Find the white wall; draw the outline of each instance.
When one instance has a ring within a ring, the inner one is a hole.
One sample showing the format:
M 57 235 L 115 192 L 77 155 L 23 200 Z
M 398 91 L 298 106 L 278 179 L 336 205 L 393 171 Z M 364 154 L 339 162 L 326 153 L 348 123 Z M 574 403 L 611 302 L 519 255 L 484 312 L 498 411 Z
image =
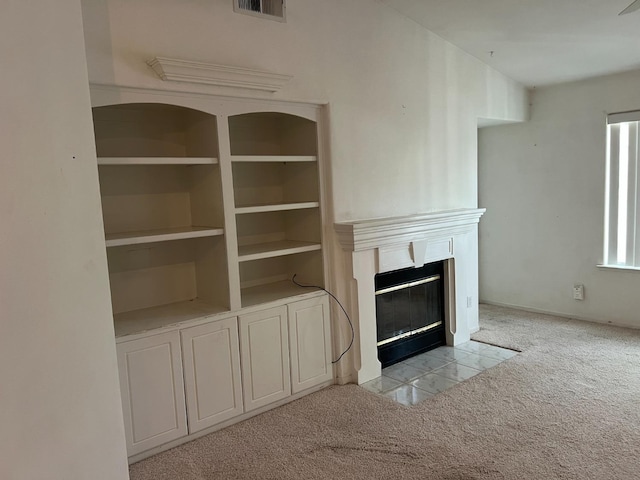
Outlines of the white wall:
M 287 24 L 234 13 L 231 0 L 136 0 L 83 0 L 90 80 L 94 82 L 157 88 L 175 88 L 224 93 L 214 88 L 165 83 L 144 62 L 155 55 L 184 58 L 292 74 L 295 78 L 273 98 L 329 102 L 333 190 L 336 220 L 348 220 L 476 206 L 476 117 L 522 120 L 526 117 L 526 91 L 520 86 L 375 0 L 299 0 L 288 2 Z
M 513 305 L 592 320 L 640 327 L 640 273 L 597 269 L 596 265 L 602 261 L 605 167 L 606 113 L 640 109 L 640 71 L 627 73 L 538 89 L 532 93 L 531 121 L 527 123 L 482 129 L 479 138 L 479 205 L 488 209 L 480 224 L 480 298 L 484 301 Z M 573 283 L 584 283 L 586 297 L 584 301 L 572 300 Z
M 78 1 L 53 2 L 45 0 L 3 0 L 0 18 L 0 87 L 2 91 L 0 98 L 0 273 L 0 477 L 4 480 L 116 480 L 128 478 L 104 247 L 93 142 L 80 6 Z
M 152 88 L 163 88 L 222 94 L 242 94 L 238 91 L 162 82 L 144 62 L 157 55 L 265 70 L 293 75 L 293 80 L 270 98 L 329 103 L 328 148 L 331 156 L 327 244 L 332 245 L 333 276 L 330 287 L 343 301 L 353 292 L 350 277 L 344 270 L 347 261 L 332 235 L 331 222 L 402 215 L 477 206 L 477 125 L 478 117 L 522 122 L 528 114 L 526 89 L 376 0 L 297 0 L 288 2 L 286 24 L 234 13 L 231 0 L 82 0 L 90 81 L 96 83 Z M 333 327 L 343 329 L 334 351 L 340 352 L 351 337 L 343 318 Z M 348 356 L 340 365 L 338 375 L 347 380 L 353 370 Z

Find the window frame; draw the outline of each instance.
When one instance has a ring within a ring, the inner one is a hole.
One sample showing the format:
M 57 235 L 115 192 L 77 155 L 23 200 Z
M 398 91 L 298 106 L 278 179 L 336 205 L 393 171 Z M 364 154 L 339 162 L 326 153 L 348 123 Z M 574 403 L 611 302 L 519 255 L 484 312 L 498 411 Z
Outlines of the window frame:
M 603 261 L 601 267 L 635 270 L 640 270 L 640 187 L 639 183 L 640 169 L 640 111 L 629 111 L 607 115 L 606 130 L 606 171 Z

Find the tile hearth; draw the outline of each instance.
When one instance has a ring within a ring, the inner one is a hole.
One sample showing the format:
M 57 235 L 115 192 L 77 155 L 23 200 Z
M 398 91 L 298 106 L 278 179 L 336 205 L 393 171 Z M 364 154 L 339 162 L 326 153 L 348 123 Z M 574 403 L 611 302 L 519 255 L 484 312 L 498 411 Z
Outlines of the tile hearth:
M 399 403 L 408 406 L 414 405 L 482 372 L 516 355 L 515 351 L 473 341 L 469 341 L 455 347 L 443 346 L 393 365 L 382 370 L 382 376 L 361 385 L 365 389 L 392 399 Z

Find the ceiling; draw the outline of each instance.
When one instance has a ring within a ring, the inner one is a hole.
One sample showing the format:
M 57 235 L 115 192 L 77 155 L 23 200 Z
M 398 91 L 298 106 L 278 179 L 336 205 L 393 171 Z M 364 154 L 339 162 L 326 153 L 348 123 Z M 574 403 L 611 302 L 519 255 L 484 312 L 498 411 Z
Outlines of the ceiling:
M 640 10 L 622 16 L 618 16 L 633 0 L 379 0 L 501 72 L 528 87 L 542 86 L 640 68 Z

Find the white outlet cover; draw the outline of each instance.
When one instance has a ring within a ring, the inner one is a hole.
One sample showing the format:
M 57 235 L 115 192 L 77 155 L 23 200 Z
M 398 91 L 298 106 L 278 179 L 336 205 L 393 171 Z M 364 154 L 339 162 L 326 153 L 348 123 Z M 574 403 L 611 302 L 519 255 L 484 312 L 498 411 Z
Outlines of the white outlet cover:
M 573 298 L 576 300 L 584 300 L 584 286 L 580 284 L 576 284 L 573 288 Z

